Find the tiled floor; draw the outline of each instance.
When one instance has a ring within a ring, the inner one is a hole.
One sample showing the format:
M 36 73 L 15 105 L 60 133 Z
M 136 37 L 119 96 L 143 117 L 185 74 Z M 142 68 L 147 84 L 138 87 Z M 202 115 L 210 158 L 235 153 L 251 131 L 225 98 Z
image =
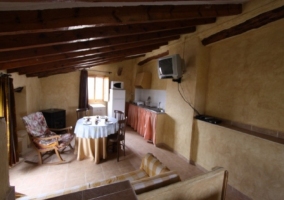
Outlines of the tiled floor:
M 172 152 L 164 149 L 158 148 L 144 140 L 140 135 L 128 127 L 126 135 L 126 157 L 122 156 L 120 162 L 116 162 L 116 154 L 108 154 L 108 158 L 102 161 L 98 164 L 95 164 L 93 160 L 87 159 L 81 161 L 77 161 L 73 151 L 66 152 L 61 156 L 70 163 L 55 165 L 50 164 L 38 165 L 30 164 L 25 162 L 21 162 L 9 170 L 10 181 L 10 185 L 15 186 L 16 191 L 24 194 L 33 196 L 42 193 L 47 193 L 61 189 L 73 187 L 74 186 L 92 181 L 105 179 L 113 175 L 116 175 L 128 172 L 139 168 L 141 159 L 147 152 L 151 152 L 169 168 L 178 172 L 182 180 L 184 180 L 193 176 L 203 173 L 201 170 L 194 166 L 189 164 L 183 159 Z M 33 151 L 31 151 L 22 157 L 26 160 L 32 160 L 37 162 L 37 154 Z M 230 192 L 227 192 L 227 200 L 240 200 Z M 46 163 L 56 161 L 57 157 L 54 155 L 44 162 Z

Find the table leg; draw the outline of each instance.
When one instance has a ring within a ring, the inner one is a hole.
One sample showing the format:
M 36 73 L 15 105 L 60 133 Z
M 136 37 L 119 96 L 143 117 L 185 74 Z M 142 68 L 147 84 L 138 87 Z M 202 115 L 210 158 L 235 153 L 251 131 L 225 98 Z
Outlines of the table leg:
M 103 145 L 102 143 L 103 149 L 102 148 L 103 155 L 103 159 L 106 159 L 107 157 L 107 138 L 105 137 L 101 139 L 103 139 Z

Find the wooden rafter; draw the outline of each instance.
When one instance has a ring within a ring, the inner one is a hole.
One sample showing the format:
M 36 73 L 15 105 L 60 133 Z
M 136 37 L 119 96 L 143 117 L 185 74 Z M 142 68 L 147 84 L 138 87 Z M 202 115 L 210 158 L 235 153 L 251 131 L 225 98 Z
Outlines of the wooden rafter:
M 109 58 L 107 59 L 118 57 L 125 57 L 131 55 L 149 52 L 150 51 L 157 48 L 160 44 L 152 44 L 150 45 L 137 48 L 130 48 L 124 51 L 113 51 L 108 53 L 104 53 L 94 57 L 93 55 L 87 55 L 83 57 L 69 59 L 69 60 L 60 61 L 56 61 L 56 62 L 42 64 L 29 66 L 27 67 L 22 67 L 16 70 L 21 74 L 28 74 L 30 71 L 35 72 L 46 71 L 61 68 L 65 66 L 66 65 L 68 65 L 76 63 L 82 63 L 88 61 L 95 61 L 100 59 L 104 59 Z M 15 72 L 12 70 L 8 70 L 9 73 Z
M 283 6 L 276 9 L 263 13 L 244 22 L 240 24 L 225 30 L 219 32 L 208 37 L 203 39 L 202 42 L 203 45 L 208 45 L 221 40 L 238 35 L 246 32 L 250 30 L 258 28 L 267 24 L 283 18 L 284 18 L 284 6 Z
M 23 11 L 6 11 L 0 12 L 0 25 L 1 35 L 7 34 L 39 32 L 44 32 L 52 30 L 66 30 L 66 27 L 70 27 L 86 25 L 117 25 L 133 23 L 140 23 L 160 21 L 171 20 L 191 19 L 198 18 L 204 18 L 226 16 L 240 14 L 242 11 L 242 4 L 215 4 L 213 5 L 183 5 L 145 6 L 135 6 L 135 10 L 132 6 L 118 7 L 102 7 L 80 8 L 52 9 L 47 10 Z
M 120 51 L 138 47 L 141 48 L 141 47 L 153 44 L 157 44 L 157 47 L 164 45 L 166 45 L 168 41 L 166 37 L 166 39 L 162 38 L 162 39 L 153 40 L 134 43 L 131 43 L 127 45 L 123 44 L 110 47 L 103 47 L 98 49 L 83 51 L 67 53 L 48 56 L 40 57 L 33 58 L 16 61 L 11 62 L 2 64 L 2 67 L 11 69 L 20 70 L 17 68 L 23 68 L 26 66 L 38 65 L 39 64 L 48 63 L 56 61 L 72 59 L 73 58 L 77 58 L 85 56 L 92 56 L 110 52 L 115 51 Z M 174 39 L 179 39 L 177 38 L 179 37 L 175 36 L 171 38 Z
M 161 57 L 165 56 L 169 54 L 169 51 L 165 51 L 167 52 L 160 53 L 160 54 L 149 57 L 139 62 L 138 65 L 141 66 L 146 63 L 150 62 L 151 60 L 160 58 Z
M 87 28 L 70 31 L 59 31 L 42 33 L 38 33 L 14 35 L 10 35 L 0 36 L 0 49 L 3 50 L 7 49 L 12 50 L 16 48 L 21 49 L 19 48 L 39 47 L 60 44 L 68 43 L 93 39 L 98 38 L 116 37 L 119 36 L 131 35 L 147 33 L 161 31 L 173 30 L 183 28 L 190 27 L 203 24 L 213 23 L 217 20 L 214 18 L 204 18 L 204 19 L 173 21 L 160 22 L 148 23 L 135 24 L 115 26 L 108 26 Z
M 96 44 L 97 47 L 101 47 L 105 46 L 114 45 L 125 44 L 133 42 L 137 42 L 147 40 L 151 38 L 161 38 L 166 37 L 183 34 L 193 32 L 195 31 L 195 28 L 191 27 L 188 28 L 180 29 L 177 30 L 165 31 L 145 34 L 141 35 L 129 36 L 125 36 L 113 38 L 99 40 L 95 40 Z M 0 63 L 0 69 L 9 69 L 17 67 L 17 66 L 10 65 L 8 62 L 6 65 L 2 63 L 1 65 Z
M 168 1 L 167 5 L 156 4 L 159 0 L 147 0 L 137 4 L 138 1 L 130 0 L 125 1 L 119 0 L 100 0 L 91 2 L 119 2 L 124 3 L 129 2 L 133 2 L 136 6 L 99 6 L 50 9 L 21 10 L 0 11 L 0 70 L 7 70 L 8 73 L 15 73 L 24 74 L 29 77 L 44 77 L 57 74 L 66 73 L 85 68 L 89 68 L 98 65 L 116 62 L 141 56 L 158 48 L 174 40 L 179 39 L 182 34 L 187 34 L 192 33 L 196 30 L 196 26 L 215 23 L 217 17 L 234 15 L 242 13 L 242 4 L 228 4 L 229 0 L 208 0 L 209 4 L 202 4 L 198 3 L 190 4 L 175 4 L 175 1 Z M 38 3 L 40 6 L 39 2 L 32 0 L 19 0 L 22 2 Z M 145 2 L 154 2 L 150 4 L 145 4 Z M 73 1 L 85 1 L 83 0 L 70 0 Z M 178 2 L 189 2 L 189 0 Z M 46 0 L 53 3 L 53 0 Z
M 68 59 L 68 58 L 87 54 L 92 53 L 100 53 L 109 52 L 115 50 L 121 50 L 133 47 L 137 47 L 149 44 L 159 43 L 166 42 L 178 39 L 180 35 L 175 35 L 167 37 L 159 38 L 152 38 L 148 40 L 139 41 L 135 42 L 131 42 L 115 45 L 103 46 L 99 46 L 96 41 L 92 42 L 74 43 L 66 45 L 57 45 L 48 47 L 34 48 L 27 49 L 23 50 L 11 51 L 14 53 L 8 52 L 0 52 L 0 64 L 9 62 L 8 66 L 12 65 L 25 66 L 29 63 L 36 64 L 42 62 L 50 62 L 51 60 Z M 80 51 L 77 50 L 80 49 Z

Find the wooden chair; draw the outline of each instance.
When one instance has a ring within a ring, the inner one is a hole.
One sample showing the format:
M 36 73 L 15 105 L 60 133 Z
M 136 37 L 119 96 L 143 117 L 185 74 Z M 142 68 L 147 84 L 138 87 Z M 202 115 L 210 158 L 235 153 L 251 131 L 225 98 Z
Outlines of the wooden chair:
M 113 134 L 109 135 L 108 140 L 109 143 L 112 143 L 109 146 L 115 147 L 113 146 L 115 145 L 117 149 L 116 148 L 117 156 L 117 162 L 119 162 L 119 158 L 120 152 L 121 147 L 122 147 L 124 152 L 124 157 L 125 155 L 125 134 L 126 126 L 127 116 L 126 118 L 118 121 L 119 127 L 119 128 L 116 134 Z
M 50 155 L 55 152 L 60 161 L 56 163 L 61 163 L 65 162 L 62 158 L 59 152 L 63 152 L 66 147 L 69 146 L 72 150 L 71 142 L 75 136 L 72 132 L 71 134 L 72 126 L 60 129 L 49 129 L 47 125 L 46 121 L 42 113 L 43 112 L 37 112 L 28 115 L 22 118 L 24 123 L 32 145 L 33 147 L 37 152 L 39 157 L 39 161 L 38 164 L 43 164 L 42 159 L 44 155 L 48 154 Z M 58 135 L 55 132 L 57 131 L 62 133 L 64 131 L 65 133 Z
M 87 108 L 78 108 L 77 110 L 76 108 L 77 120 L 85 116 L 88 116 L 88 113 L 89 109 Z
M 118 110 L 114 110 L 114 117 L 118 120 L 123 120 L 125 117 L 125 113 L 122 111 Z
M 114 118 L 116 118 L 119 122 L 119 120 L 123 120 L 125 116 L 124 112 L 120 110 L 114 110 Z M 115 130 L 115 132 L 113 134 L 117 134 L 118 130 Z M 113 146 L 113 149 L 115 149 L 115 146 Z M 114 137 L 113 135 L 111 136 Z

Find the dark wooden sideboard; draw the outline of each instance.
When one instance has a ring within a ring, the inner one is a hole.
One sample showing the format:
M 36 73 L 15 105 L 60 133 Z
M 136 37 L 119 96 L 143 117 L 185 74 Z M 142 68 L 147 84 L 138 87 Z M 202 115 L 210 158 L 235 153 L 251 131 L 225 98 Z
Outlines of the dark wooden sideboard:
M 65 128 L 66 126 L 66 111 L 62 109 L 46 109 L 41 111 L 43 114 L 46 120 L 47 124 L 49 128 Z

